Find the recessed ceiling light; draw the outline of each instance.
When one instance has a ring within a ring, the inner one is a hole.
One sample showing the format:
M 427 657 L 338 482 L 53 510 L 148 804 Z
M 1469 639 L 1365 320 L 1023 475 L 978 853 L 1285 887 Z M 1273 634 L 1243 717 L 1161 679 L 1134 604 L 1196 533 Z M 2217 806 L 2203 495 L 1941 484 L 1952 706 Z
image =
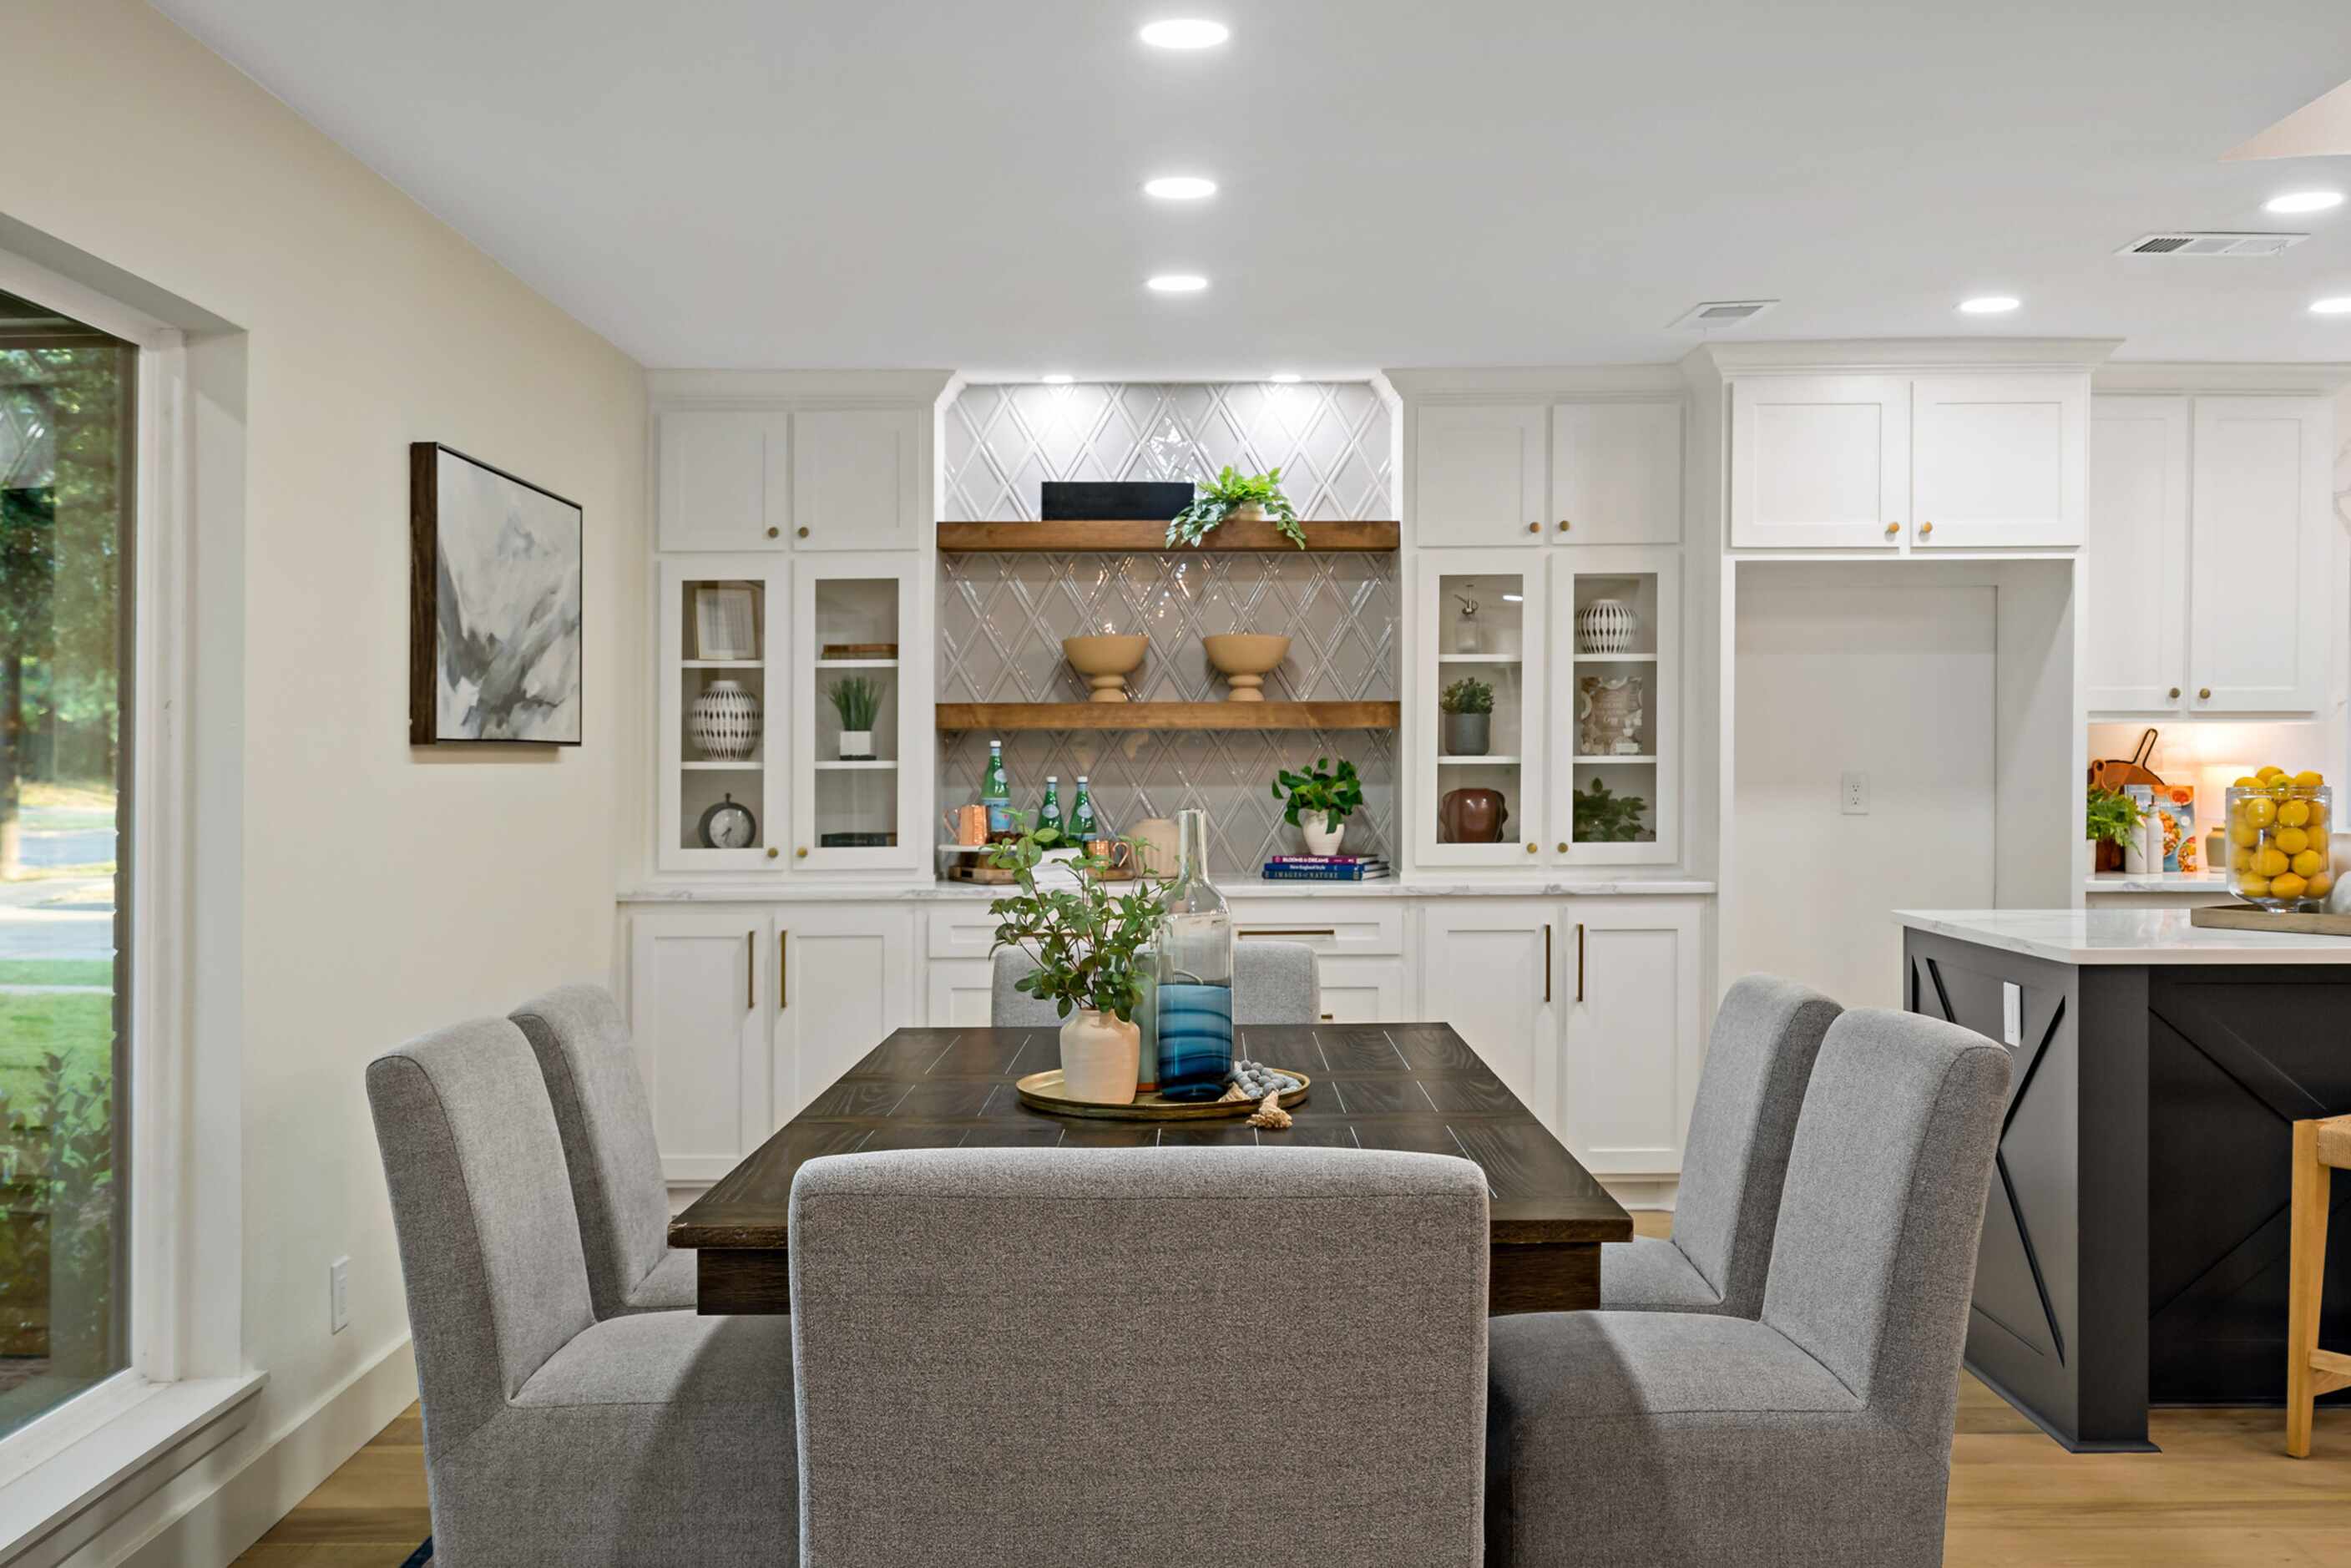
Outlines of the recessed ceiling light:
M 1298 373 L 1275 373 L 1269 378 L 1272 382 L 1281 384 L 1292 384 L 1300 382 L 1301 378 Z
M 1044 375 L 1040 378 L 1043 383 L 1050 385 L 1070 384 L 1073 379 L 1071 375 L 1065 373 L 1053 373 Z
M 2006 313 L 2019 308 L 2021 301 L 2014 297 L 2001 296 L 1986 296 L 1969 298 L 1961 302 L 1959 308 L 1963 313 L 1983 315 Z
M 1167 176 L 1148 180 L 1144 186 L 1144 193 L 1155 198 L 1177 201 L 1198 200 L 1213 195 L 1218 188 L 1214 181 L 1198 176 Z
M 2298 214 L 2329 210 L 2342 204 L 2346 198 L 2342 193 L 2332 191 L 2307 191 L 2279 195 L 2264 204 L 2264 211 L 2280 214 Z
M 2325 315 L 2351 315 L 2351 296 L 2323 298 L 2315 301 L 2309 307 L 2312 313 Z
M 1205 290 L 1209 285 L 1206 277 L 1196 275 L 1176 275 L 1154 276 L 1147 280 L 1147 287 L 1154 291 L 1167 293 L 1186 293 Z
M 1176 49 L 1196 49 L 1209 47 L 1225 42 L 1229 37 L 1229 29 L 1223 24 L 1203 19 L 1169 19 L 1150 24 L 1141 28 L 1140 37 L 1144 43 L 1159 47 Z

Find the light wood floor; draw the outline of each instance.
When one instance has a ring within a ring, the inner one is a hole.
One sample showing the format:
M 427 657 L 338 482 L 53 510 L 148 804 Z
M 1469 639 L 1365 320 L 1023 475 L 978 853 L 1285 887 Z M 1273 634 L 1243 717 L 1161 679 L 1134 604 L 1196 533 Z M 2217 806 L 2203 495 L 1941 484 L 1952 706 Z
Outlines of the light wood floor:
M 2330 1568 L 2351 1564 L 2351 1408 L 2321 1407 L 2312 1458 L 2296 1462 L 2282 1456 L 2283 1415 L 2275 1410 L 2158 1410 L 2150 1420 L 2157 1455 L 2069 1456 L 1969 1375 L 1963 1376 L 1953 1455 L 1946 1555 L 1948 1568 Z M 430 1531 L 418 1412 L 413 1406 L 237 1561 L 253 1568 L 398 1568 Z M 1635 1216 L 1641 1233 L 1665 1235 L 1670 1216 L 1645 1213 Z

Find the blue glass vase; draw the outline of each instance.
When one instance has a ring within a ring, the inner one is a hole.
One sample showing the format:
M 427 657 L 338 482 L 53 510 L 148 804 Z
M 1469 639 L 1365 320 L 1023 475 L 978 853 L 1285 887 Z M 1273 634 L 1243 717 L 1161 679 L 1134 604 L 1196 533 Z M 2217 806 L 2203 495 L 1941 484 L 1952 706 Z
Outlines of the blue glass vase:
M 1163 903 L 1163 914 L 1154 945 L 1156 954 L 1154 1012 L 1159 1095 L 1174 1101 L 1210 1101 L 1222 1097 L 1233 1065 L 1233 1010 L 1234 936 L 1228 904 L 1207 877 L 1206 813 L 1196 810 L 1179 813 L 1179 871 Z

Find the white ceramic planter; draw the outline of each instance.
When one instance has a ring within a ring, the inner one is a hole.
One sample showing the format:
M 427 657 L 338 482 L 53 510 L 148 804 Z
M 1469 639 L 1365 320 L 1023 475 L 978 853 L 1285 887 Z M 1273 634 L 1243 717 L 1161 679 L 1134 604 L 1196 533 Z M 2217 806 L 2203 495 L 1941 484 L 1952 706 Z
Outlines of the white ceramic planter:
M 1132 1104 L 1136 1095 L 1141 1032 L 1135 1023 L 1120 1021 L 1113 1013 L 1081 1009 L 1063 1023 L 1061 1032 L 1061 1051 L 1065 1092 L 1073 1099 L 1108 1104 Z
M 839 734 L 839 755 L 842 760 L 870 759 L 874 757 L 872 732 L 854 732 L 843 730 Z
M 1301 818 L 1301 827 L 1308 853 L 1316 856 L 1332 856 L 1339 852 L 1344 831 L 1344 821 L 1332 819 L 1326 814 L 1308 813 Z

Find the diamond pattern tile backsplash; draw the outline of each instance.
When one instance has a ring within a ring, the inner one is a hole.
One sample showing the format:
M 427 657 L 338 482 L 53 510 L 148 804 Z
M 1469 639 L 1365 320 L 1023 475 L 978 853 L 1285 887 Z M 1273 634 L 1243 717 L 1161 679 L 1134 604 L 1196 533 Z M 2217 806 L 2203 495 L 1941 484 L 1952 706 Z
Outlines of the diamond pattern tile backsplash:
M 1289 657 L 1265 682 L 1269 700 L 1395 700 L 1400 682 L 1396 557 L 1379 553 L 942 555 L 939 559 L 939 702 L 1084 701 L 1088 690 L 1061 657 L 1061 639 L 1088 632 L 1144 633 L 1151 647 L 1129 685 L 1137 701 L 1221 700 L 1225 684 L 1208 665 L 1201 639 L 1223 632 L 1271 632 L 1291 637 Z M 949 520 L 1035 519 L 1043 479 L 1205 479 L 1227 463 L 1250 473 L 1282 467 L 1285 489 L 1303 519 L 1392 517 L 1393 441 L 1387 407 L 1366 383 L 975 385 L 964 391 L 946 419 Z M 1066 806 L 1079 773 L 1088 774 L 1097 808 L 1114 829 L 1196 806 L 1209 816 L 1213 875 L 1252 874 L 1268 855 L 1303 848 L 1270 790 L 1275 771 L 1323 757 L 1352 758 L 1363 777 L 1366 805 L 1349 821 L 1348 852 L 1392 853 L 1396 793 L 1395 739 L 1390 732 L 1024 732 L 1003 736 L 1018 807 L 1033 810 L 1047 774 L 1060 777 Z M 939 799 L 944 806 L 977 800 L 989 736 L 942 736 Z

